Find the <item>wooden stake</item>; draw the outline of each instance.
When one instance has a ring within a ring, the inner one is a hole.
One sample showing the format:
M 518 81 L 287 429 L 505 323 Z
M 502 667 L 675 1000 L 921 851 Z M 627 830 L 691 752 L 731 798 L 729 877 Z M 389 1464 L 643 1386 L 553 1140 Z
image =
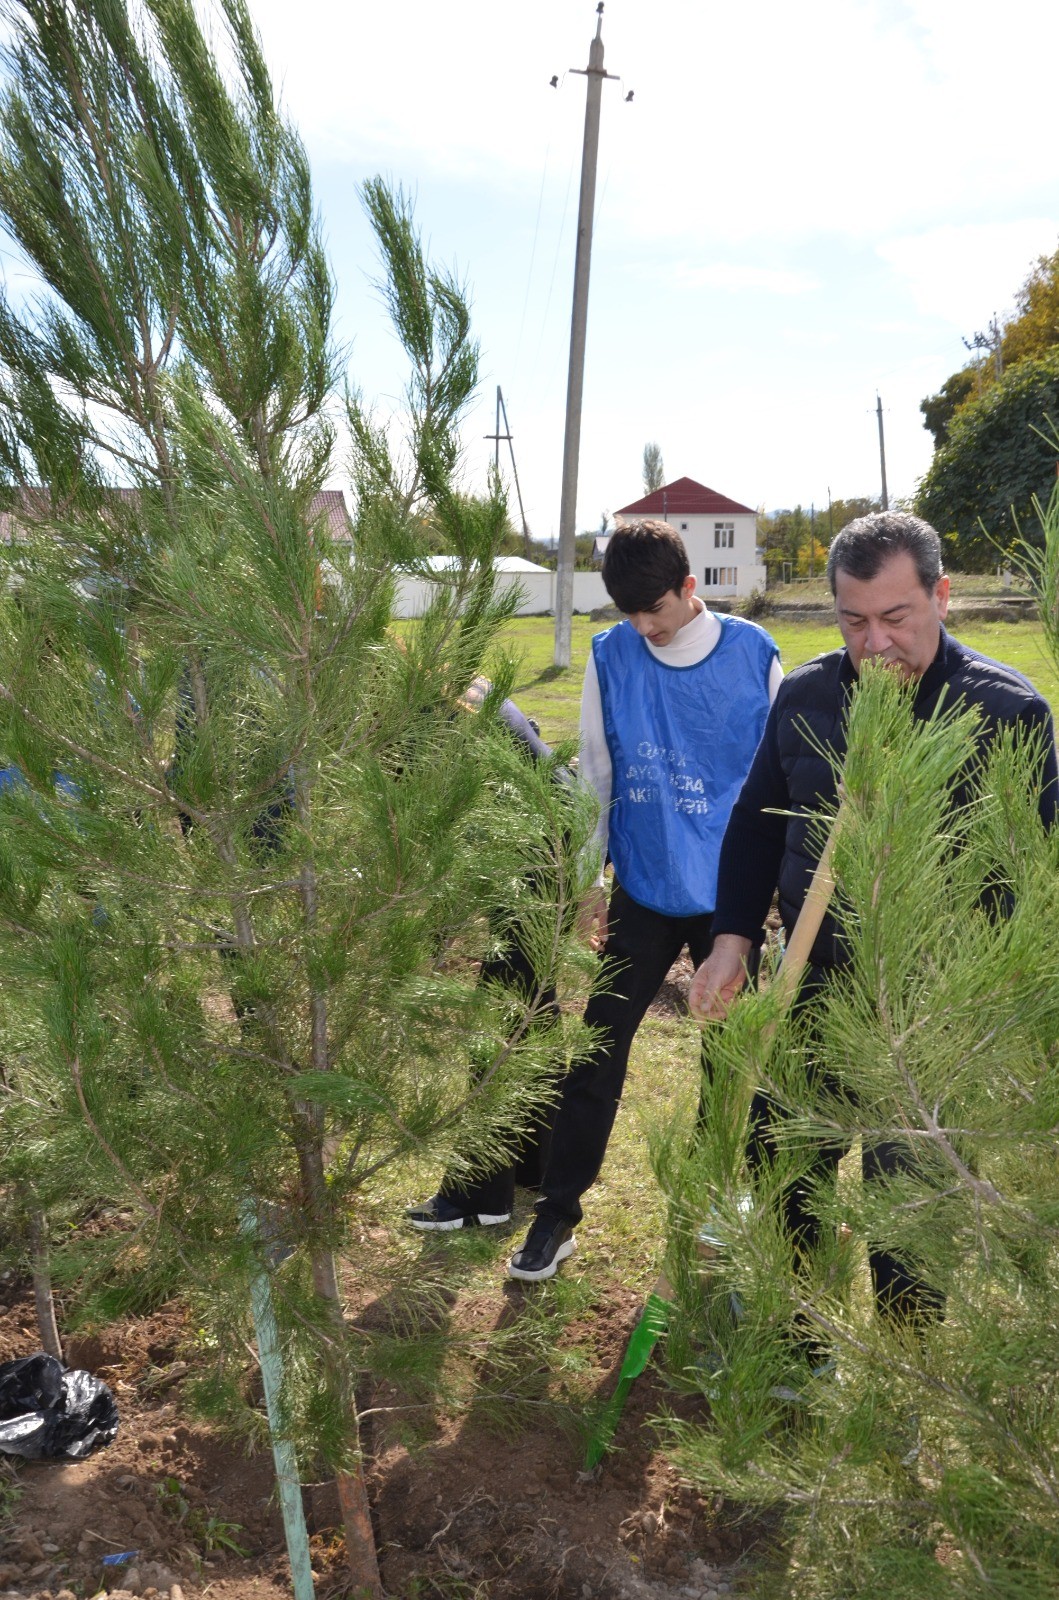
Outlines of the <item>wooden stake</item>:
M 798 985 L 833 895 L 835 883 L 831 865 L 834 845 L 845 817 L 846 805 L 843 800 L 833 822 L 793 931 L 788 942 L 781 964 L 772 983 L 772 988 L 785 1010 L 793 1002 Z

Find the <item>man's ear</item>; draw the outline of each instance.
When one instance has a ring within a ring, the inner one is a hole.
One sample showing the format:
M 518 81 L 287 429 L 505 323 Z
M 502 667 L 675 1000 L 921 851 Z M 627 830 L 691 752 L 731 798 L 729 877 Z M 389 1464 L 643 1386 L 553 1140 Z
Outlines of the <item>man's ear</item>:
M 695 593 L 697 582 L 695 573 L 689 573 L 682 585 L 681 594 L 686 599 L 690 599 Z
M 949 605 L 950 587 L 950 578 L 946 575 L 942 575 L 939 579 L 935 591 L 935 595 L 939 618 L 943 621 L 947 615 Z

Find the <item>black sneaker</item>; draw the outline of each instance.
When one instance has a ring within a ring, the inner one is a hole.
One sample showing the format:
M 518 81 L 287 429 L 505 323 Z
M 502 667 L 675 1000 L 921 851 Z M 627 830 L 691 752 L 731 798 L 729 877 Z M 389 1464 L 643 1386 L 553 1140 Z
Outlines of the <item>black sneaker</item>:
M 510 1260 L 508 1268 L 510 1277 L 526 1281 L 541 1281 L 554 1276 L 559 1262 L 570 1256 L 576 1248 L 576 1241 L 571 1227 L 567 1223 L 546 1217 L 537 1217 L 530 1229 L 525 1242 Z
M 422 1231 L 449 1231 L 464 1227 L 485 1226 L 495 1226 L 509 1221 L 511 1213 L 493 1214 L 470 1212 L 441 1195 L 437 1194 L 424 1202 L 407 1210 L 405 1216 L 412 1226 Z

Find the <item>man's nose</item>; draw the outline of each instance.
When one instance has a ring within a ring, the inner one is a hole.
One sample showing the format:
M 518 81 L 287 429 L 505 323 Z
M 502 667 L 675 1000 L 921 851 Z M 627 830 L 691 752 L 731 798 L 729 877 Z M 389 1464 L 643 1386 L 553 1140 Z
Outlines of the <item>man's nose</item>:
M 653 620 L 649 614 L 641 613 L 633 613 L 628 616 L 628 619 L 639 635 L 646 636 L 652 629 Z
M 866 653 L 870 656 L 884 655 L 892 643 L 889 631 L 883 623 L 869 621 L 865 644 Z

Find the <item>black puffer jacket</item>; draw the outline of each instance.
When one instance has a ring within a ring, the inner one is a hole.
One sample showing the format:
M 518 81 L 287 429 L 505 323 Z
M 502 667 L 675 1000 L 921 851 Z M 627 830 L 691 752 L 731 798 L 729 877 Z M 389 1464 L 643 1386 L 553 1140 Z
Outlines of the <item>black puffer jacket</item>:
M 714 931 L 757 939 L 774 891 L 778 889 L 781 916 L 788 932 L 798 917 L 816 862 L 820 843 L 810 818 L 836 801 L 835 774 L 820 745 L 841 757 L 845 754 L 844 715 L 855 676 L 845 649 L 820 656 L 792 672 L 784 681 L 769 715 L 763 738 L 736 805 L 722 845 Z M 965 647 L 942 630 L 937 655 L 918 685 L 914 707 L 916 719 L 927 719 L 943 697 L 945 706 L 977 705 L 984 711 L 980 740 L 985 746 L 1001 727 L 1019 725 L 1028 731 L 1046 730 L 1048 752 L 1042 778 L 1040 812 L 1046 827 L 1055 821 L 1059 791 L 1052 719 L 1048 705 L 1022 675 Z M 811 954 L 812 965 L 833 965 L 839 960 L 833 920 L 826 917 Z M 954 805 L 961 804 L 961 792 L 955 791 Z

